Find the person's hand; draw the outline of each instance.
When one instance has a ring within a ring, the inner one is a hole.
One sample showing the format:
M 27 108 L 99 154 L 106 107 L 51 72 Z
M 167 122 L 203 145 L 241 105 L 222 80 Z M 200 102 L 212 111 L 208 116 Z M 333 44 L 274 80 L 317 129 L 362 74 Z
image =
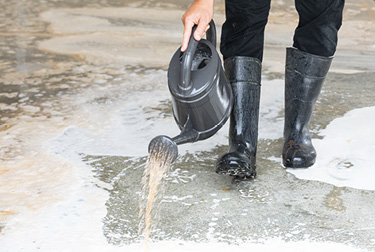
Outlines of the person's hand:
M 195 40 L 199 41 L 203 37 L 205 33 L 209 28 L 209 23 L 213 17 L 213 12 L 214 0 L 195 0 L 189 8 L 183 15 L 181 19 L 184 25 L 183 39 L 181 49 L 183 53 L 187 48 L 193 26 L 197 24 L 197 28 L 194 34 Z

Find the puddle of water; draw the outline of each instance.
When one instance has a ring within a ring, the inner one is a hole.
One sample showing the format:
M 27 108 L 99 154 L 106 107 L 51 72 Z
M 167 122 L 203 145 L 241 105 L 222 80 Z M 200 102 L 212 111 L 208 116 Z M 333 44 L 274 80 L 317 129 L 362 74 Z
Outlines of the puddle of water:
M 367 108 L 356 109 L 349 112 L 343 116 L 332 121 L 319 135 L 323 136 L 323 139 L 314 139 L 314 144 L 317 150 L 318 156 L 316 164 L 312 167 L 308 169 L 289 169 L 287 170 L 301 179 L 317 180 L 332 184 L 341 187 L 345 186 L 367 190 L 375 190 L 375 184 L 372 178 L 375 178 L 375 170 L 372 168 L 375 162 L 375 158 L 373 154 L 375 151 L 375 121 L 372 116 L 375 112 L 375 107 L 365 107 Z

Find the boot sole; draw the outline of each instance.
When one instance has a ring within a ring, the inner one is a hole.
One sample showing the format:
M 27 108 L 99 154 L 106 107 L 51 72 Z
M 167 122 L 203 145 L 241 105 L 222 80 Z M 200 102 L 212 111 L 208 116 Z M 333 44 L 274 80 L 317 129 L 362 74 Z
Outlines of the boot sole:
M 247 164 L 240 165 L 238 164 L 232 165 L 225 162 L 219 162 L 217 165 L 216 173 L 222 175 L 227 175 L 239 178 L 254 178 L 256 175 L 256 171 L 248 168 Z
M 284 167 L 287 168 L 295 168 L 306 169 L 314 165 L 315 162 L 311 162 L 313 163 L 304 164 L 306 163 L 301 164 L 289 163 L 283 163 Z

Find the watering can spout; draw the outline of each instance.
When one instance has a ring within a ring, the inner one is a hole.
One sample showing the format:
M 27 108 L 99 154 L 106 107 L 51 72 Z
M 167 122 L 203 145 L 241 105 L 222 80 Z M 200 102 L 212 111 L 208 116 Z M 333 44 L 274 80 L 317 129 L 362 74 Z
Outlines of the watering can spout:
M 177 145 L 197 141 L 199 137 L 199 133 L 194 130 L 192 130 L 187 132 L 183 132 L 175 137 L 171 138 L 167 136 L 163 135 L 158 136 L 152 139 L 148 147 L 148 151 L 151 155 L 154 153 L 162 153 L 167 156 L 167 160 L 168 158 L 172 164 L 176 159 L 178 155 L 178 149 Z
M 152 139 L 150 143 L 149 142 L 148 151 L 150 155 L 152 155 L 156 156 L 161 154 L 165 156 L 163 159 L 166 160 L 170 160 L 171 164 L 172 163 L 174 162 L 178 155 L 178 151 L 177 144 L 169 137 L 164 135 L 160 135 Z
M 178 155 L 178 149 L 177 145 L 198 141 L 199 139 L 199 132 L 193 129 L 189 123 L 189 119 L 187 123 L 179 135 L 175 136 L 176 137 L 171 138 L 167 136 L 163 135 L 158 136 L 152 139 L 149 145 L 148 150 L 151 155 L 154 151 L 166 153 L 169 157 L 172 163 L 173 162 L 174 162 Z
M 195 130 L 189 130 L 191 131 L 182 132 L 177 136 L 173 137 L 172 139 L 177 145 L 181 145 L 182 144 L 194 142 L 198 140 L 199 138 L 199 133 Z

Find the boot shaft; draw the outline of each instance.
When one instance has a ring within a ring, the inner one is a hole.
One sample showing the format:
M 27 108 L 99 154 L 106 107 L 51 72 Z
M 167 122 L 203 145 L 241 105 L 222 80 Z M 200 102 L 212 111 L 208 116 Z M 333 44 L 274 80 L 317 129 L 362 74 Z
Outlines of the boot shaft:
M 284 167 L 301 168 L 307 168 L 314 164 L 316 159 L 316 151 L 312 144 L 309 129 L 308 129 L 314 105 L 319 95 L 326 76 L 330 67 L 332 57 L 325 57 L 314 55 L 300 51 L 294 48 L 288 48 L 286 58 L 285 81 L 285 113 L 284 136 L 284 144 L 282 153 L 283 163 Z
M 259 106 L 261 82 L 261 63 L 257 58 L 243 57 L 234 57 L 226 60 L 224 65 L 227 76 L 231 84 L 233 93 L 233 106 L 230 121 L 229 143 L 230 143 L 232 149 L 238 147 L 238 143 L 244 145 L 250 152 L 255 153 L 256 151 L 258 132 L 259 110 Z
M 314 105 L 319 95 L 332 61 L 332 57 L 324 57 L 310 54 L 294 48 L 287 48 L 285 75 L 285 118 L 284 137 L 288 138 L 290 134 L 308 134 L 308 127 L 314 107 Z
M 315 55 L 305 52 L 299 50 L 295 48 L 289 47 L 286 52 L 286 69 L 292 70 L 297 72 L 304 76 L 313 78 L 326 77 L 330 67 L 333 57 L 327 57 Z
M 226 60 L 224 64 L 227 76 L 232 86 L 233 98 L 233 106 L 230 119 L 229 136 L 229 143 L 230 147 L 229 152 L 223 155 L 218 159 L 216 172 L 220 174 L 225 174 L 243 178 L 245 177 L 250 178 L 256 176 L 256 154 L 257 148 L 258 126 L 260 90 L 261 68 L 261 63 L 258 59 L 249 57 L 233 57 Z
M 243 56 L 239 56 L 235 57 L 232 57 L 225 60 L 224 65 L 225 71 L 228 79 L 231 84 L 241 82 L 245 82 L 251 84 L 260 85 L 261 81 L 261 62 L 256 58 L 247 57 Z
M 324 57 L 310 54 L 294 48 L 287 48 L 285 74 L 285 106 L 288 107 L 289 103 L 295 99 L 314 104 L 320 92 L 326 76 L 331 65 L 332 57 Z

